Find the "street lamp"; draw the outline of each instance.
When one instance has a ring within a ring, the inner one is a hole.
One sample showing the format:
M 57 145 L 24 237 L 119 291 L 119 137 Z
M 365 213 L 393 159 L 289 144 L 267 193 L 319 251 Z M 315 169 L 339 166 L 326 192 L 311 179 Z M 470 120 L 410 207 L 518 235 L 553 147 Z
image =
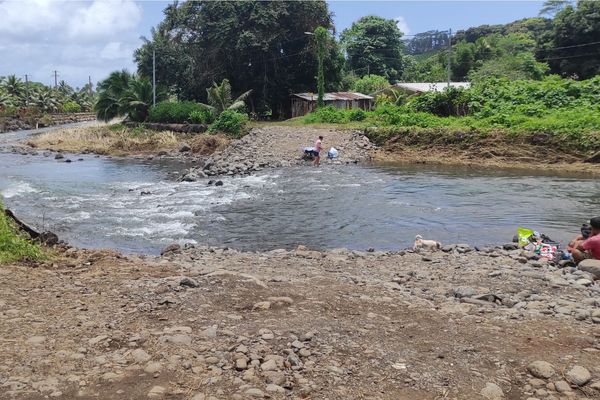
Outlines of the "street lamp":
M 153 65 L 152 78 L 153 100 L 153 106 L 157 105 L 156 104 L 156 73 L 155 75 L 156 69 L 156 55 L 154 45 L 144 36 L 140 36 L 140 39 L 144 41 L 147 45 L 148 43 L 152 48 Z

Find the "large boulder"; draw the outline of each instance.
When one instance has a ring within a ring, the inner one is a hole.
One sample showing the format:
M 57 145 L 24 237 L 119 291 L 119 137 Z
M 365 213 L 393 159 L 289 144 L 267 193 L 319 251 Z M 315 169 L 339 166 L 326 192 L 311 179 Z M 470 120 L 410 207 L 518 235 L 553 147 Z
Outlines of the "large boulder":
M 594 275 L 595 279 L 600 279 L 600 260 L 591 259 L 587 259 L 582 261 L 578 264 L 578 268 L 583 271 L 588 272 L 593 275 Z

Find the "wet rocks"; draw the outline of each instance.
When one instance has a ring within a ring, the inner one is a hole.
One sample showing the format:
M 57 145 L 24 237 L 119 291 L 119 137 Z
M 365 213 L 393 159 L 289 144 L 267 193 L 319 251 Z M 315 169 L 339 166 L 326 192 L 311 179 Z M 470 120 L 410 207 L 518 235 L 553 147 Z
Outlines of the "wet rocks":
M 181 245 L 175 243 L 166 247 L 161 251 L 161 255 L 165 255 L 179 252 L 180 250 L 181 252 Z
M 58 160 L 63 159 L 65 158 L 63 154 L 59 152 L 59 153 L 56 154 L 54 158 L 54 159 Z

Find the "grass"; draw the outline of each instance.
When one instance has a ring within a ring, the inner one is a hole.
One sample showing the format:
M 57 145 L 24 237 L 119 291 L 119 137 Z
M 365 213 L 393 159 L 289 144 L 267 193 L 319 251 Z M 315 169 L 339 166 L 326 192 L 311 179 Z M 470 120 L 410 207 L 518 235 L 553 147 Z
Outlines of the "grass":
M 28 145 L 38 148 L 76 153 L 84 153 L 89 152 L 104 155 L 124 156 L 142 154 L 154 154 L 161 151 L 177 151 L 180 145 L 184 142 L 190 145 L 193 153 L 206 155 L 228 146 L 229 140 L 223 135 L 193 134 L 182 134 L 169 131 L 155 131 L 142 128 L 129 128 L 119 124 L 107 126 L 97 126 L 59 130 L 40 135 L 28 141 Z
M 0 203 L 0 264 L 5 264 L 18 261 L 27 260 L 37 260 L 42 258 L 42 251 L 40 247 L 20 235 L 14 225 L 4 213 L 4 207 Z

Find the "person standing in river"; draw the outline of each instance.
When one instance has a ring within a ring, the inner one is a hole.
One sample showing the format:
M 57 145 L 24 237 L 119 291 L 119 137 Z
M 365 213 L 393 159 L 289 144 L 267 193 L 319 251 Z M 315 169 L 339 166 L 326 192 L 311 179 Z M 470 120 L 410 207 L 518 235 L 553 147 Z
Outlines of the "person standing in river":
M 314 152 L 315 157 L 314 162 L 314 166 L 319 166 L 320 164 L 320 153 L 322 149 L 322 144 L 323 136 L 319 136 L 317 140 L 315 141 Z

